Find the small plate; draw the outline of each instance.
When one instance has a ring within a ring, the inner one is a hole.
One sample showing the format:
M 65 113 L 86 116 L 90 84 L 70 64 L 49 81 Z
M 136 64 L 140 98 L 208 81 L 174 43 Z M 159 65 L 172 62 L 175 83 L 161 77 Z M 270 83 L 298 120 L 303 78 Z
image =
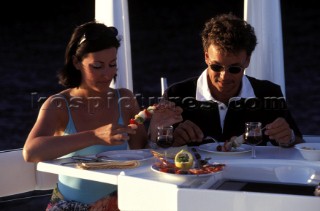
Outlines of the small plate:
M 237 154 L 246 153 L 251 151 L 251 146 L 249 145 L 243 144 L 239 147 L 235 148 L 232 148 L 231 151 L 225 152 L 221 151 L 217 151 L 216 148 L 219 145 L 216 143 L 207 143 L 209 144 L 204 144 L 199 146 L 199 150 L 200 150 L 213 153 L 220 154 L 228 155 Z
M 143 161 L 149 159 L 153 157 L 153 155 L 150 151 L 142 150 L 115 150 L 113 151 L 107 151 L 100 153 L 97 154 L 96 157 L 104 160 L 108 160 L 127 161 L 132 160 Z

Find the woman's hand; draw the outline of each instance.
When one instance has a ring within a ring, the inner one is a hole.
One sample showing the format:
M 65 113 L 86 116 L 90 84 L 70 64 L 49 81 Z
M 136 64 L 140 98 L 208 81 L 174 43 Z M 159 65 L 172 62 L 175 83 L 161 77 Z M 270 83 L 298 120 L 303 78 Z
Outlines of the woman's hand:
M 157 109 L 155 110 L 150 122 L 149 129 L 150 134 L 151 136 L 151 140 L 155 140 L 158 126 L 168 126 L 181 122 L 183 119 L 181 115 L 182 111 L 183 111 L 181 107 L 177 106 L 172 102 L 168 101 L 162 101 L 157 105 Z
M 124 141 L 128 141 L 130 137 L 129 138 L 129 134 L 135 134 L 136 132 L 137 127 L 135 125 L 121 126 L 123 125 L 107 124 L 109 125 L 105 125 L 94 130 L 94 133 L 95 135 L 99 140 L 102 144 L 111 145 L 120 145 L 124 143 Z
M 181 115 L 182 111 L 183 111 L 181 107 L 177 106 L 172 102 L 168 101 L 162 101 L 157 105 L 157 109 L 154 112 L 153 116 L 152 116 L 150 124 L 153 124 L 159 126 L 169 126 L 182 121 L 183 119 Z
M 103 198 L 102 198 L 91 205 L 89 210 L 92 211 L 108 211 L 112 210 L 113 211 L 117 211 L 119 210 L 117 200 L 118 197 L 116 196 L 108 196 Z

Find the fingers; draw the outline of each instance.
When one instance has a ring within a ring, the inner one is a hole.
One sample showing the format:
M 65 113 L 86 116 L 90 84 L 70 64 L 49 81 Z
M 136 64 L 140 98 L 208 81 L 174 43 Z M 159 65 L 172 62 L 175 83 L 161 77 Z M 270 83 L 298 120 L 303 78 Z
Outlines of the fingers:
M 178 106 L 173 109 L 172 121 L 171 125 L 178 123 L 183 121 L 183 118 L 181 114 L 182 114 L 183 110 L 181 107 Z
M 136 132 L 136 128 L 137 130 L 138 126 L 134 124 L 129 124 L 131 125 L 125 126 L 118 125 L 111 128 L 110 127 L 111 133 L 111 135 L 124 134 L 124 133 L 131 134 L 135 134 Z
M 174 106 L 174 103 L 170 102 L 170 104 L 164 104 L 168 106 L 163 106 L 160 108 L 155 110 L 151 120 L 152 121 L 152 125 L 158 125 L 167 126 L 175 124 L 181 122 L 183 119 L 181 115 L 182 111 L 183 111 L 181 107 L 178 107 Z
M 266 125 L 266 128 L 265 135 L 269 136 L 269 138 L 275 140 L 280 144 L 286 144 L 290 142 L 291 136 L 291 129 L 289 125 L 284 118 L 277 118 L 276 120 L 271 123 Z
M 136 130 L 138 127 L 138 125 L 134 124 L 130 124 L 128 125 L 131 129 Z
M 138 127 L 137 125 L 131 124 L 127 126 L 124 126 L 118 125 L 109 124 L 96 129 L 96 133 L 95 133 L 98 138 L 106 144 L 109 145 L 116 145 L 123 144 L 123 142 L 129 140 L 129 134 L 135 134 Z
M 195 124 L 192 122 L 188 120 L 187 120 L 184 122 L 179 124 L 175 130 L 174 133 L 174 138 L 176 143 L 179 144 L 194 142 L 202 142 L 203 138 L 203 134 L 201 129 Z
M 177 115 L 181 115 L 183 111 L 184 110 L 180 107 L 178 106 L 177 105 L 174 109 L 175 114 Z
M 175 103 L 167 100 L 162 99 L 158 104 L 157 107 L 158 110 L 165 109 L 170 108 L 168 109 L 175 108 Z
M 177 138 L 174 138 L 174 142 L 173 145 L 174 147 L 186 145 L 187 143 L 185 140 L 179 137 L 175 137 Z

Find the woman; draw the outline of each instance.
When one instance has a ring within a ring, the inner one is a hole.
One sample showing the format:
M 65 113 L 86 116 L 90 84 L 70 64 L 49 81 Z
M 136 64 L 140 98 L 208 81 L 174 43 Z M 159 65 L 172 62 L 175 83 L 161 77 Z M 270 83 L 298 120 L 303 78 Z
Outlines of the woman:
M 117 69 L 117 51 L 120 45 L 120 41 L 117 37 L 117 29 L 113 27 L 108 27 L 103 24 L 92 21 L 76 27 L 67 46 L 64 66 L 58 74 L 60 83 L 67 88 L 56 95 L 50 96 L 44 103 L 39 111 L 39 115 L 26 141 L 23 151 L 24 159 L 29 162 L 36 162 L 55 159 L 64 156 L 84 155 L 95 154 L 108 150 L 140 149 L 145 147 L 147 143 L 147 135 L 143 124 L 137 126 L 129 125 L 129 120 L 135 116 L 140 110 L 132 92 L 127 89 L 114 89 L 109 87 L 112 81 L 116 79 Z M 116 186 L 97 182 L 60 175 L 58 182 L 47 210 L 117 210 Z M 161 112 L 155 112 L 150 125 L 151 133 L 155 133 L 154 125 L 158 122 L 169 125 L 181 121 L 181 109 L 162 106 Z

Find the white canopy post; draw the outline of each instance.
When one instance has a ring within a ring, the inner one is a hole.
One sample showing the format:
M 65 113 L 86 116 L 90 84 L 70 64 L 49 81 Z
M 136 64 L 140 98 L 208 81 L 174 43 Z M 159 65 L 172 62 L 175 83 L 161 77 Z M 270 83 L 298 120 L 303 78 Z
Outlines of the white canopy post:
M 163 77 L 161 77 L 161 95 L 163 95 L 165 91 L 168 87 L 167 82 L 167 78 Z
M 96 20 L 105 24 L 108 26 L 114 26 L 117 28 L 122 40 L 120 48 L 118 50 L 118 62 L 117 60 L 118 68 L 118 73 L 117 80 L 116 84 L 110 85 L 115 88 L 127 88 L 133 91 L 132 73 L 131 52 L 129 24 L 128 5 L 127 0 L 95 0 L 95 18 Z
M 246 70 L 246 74 L 260 79 L 269 80 L 280 85 L 283 93 L 285 97 L 285 85 L 284 70 L 283 53 L 282 30 L 280 0 L 244 0 L 244 19 L 254 27 L 255 31 L 258 41 L 258 45 L 253 53 L 251 58 L 251 62 L 249 66 Z

